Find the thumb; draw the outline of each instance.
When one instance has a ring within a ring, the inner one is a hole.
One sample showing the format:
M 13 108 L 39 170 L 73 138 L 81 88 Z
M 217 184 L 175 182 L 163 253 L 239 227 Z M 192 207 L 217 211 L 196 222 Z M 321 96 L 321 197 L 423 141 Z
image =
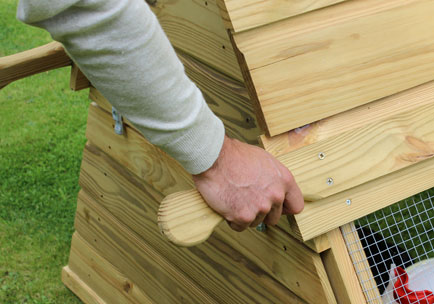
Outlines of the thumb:
M 293 186 L 292 186 L 290 190 L 286 192 L 285 197 L 285 199 L 283 205 L 282 214 L 297 214 L 301 212 L 304 208 L 304 200 L 301 191 L 297 185 Z

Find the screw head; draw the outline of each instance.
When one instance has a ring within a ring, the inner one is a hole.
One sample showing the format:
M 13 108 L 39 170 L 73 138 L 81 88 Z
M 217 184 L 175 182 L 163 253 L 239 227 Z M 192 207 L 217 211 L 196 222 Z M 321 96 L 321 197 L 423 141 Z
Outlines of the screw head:
M 325 159 L 325 155 L 326 156 L 324 152 L 320 152 L 318 155 L 318 158 L 321 160 Z
M 351 205 L 352 202 L 351 199 L 347 199 L 346 202 L 346 203 L 348 206 Z
M 330 176 L 329 179 L 328 177 L 326 181 L 327 185 L 331 186 L 332 184 L 333 186 L 334 181 Z
M 265 232 L 267 229 L 266 223 L 265 225 L 262 221 L 256 228 L 257 231 L 261 232 Z

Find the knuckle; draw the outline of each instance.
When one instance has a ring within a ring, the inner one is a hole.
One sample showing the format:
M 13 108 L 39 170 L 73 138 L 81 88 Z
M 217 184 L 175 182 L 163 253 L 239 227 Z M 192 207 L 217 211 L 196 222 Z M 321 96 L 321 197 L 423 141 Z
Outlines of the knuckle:
M 234 222 L 235 222 L 240 225 L 248 225 L 252 222 L 254 221 L 255 217 L 249 213 L 244 212 L 235 216 Z
M 271 210 L 271 206 L 272 208 L 271 204 L 267 203 L 263 203 L 259 206 L 258 211 L 258 213 L 263 214 L 268 214 Z
M 273 203 L 273 205 L 281 203 L 283 203 L 285 197 L 285 193 L 283 191 L 279 191 L 275 189 L 274 189 L 270 191 L 268 195 L 269 200 Z

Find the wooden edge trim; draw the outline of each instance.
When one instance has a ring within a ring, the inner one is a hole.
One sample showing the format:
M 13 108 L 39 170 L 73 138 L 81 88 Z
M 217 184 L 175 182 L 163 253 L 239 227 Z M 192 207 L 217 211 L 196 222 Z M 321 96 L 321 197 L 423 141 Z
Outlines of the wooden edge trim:
M 101 299 L 91 288 L 80 279 L 78 275 L 76 275 L 68 266 L 64 266 L 62 270 L 61 278 L 63 283 L 77 296 L 84 302 L 88 304 L 106 304 L 106 302 Z
M 432 158 L 413 165 L 347 190 L 317 201 L 306 204 L 304 211 L 299 214 L 287 217 L 295 234 L 300 240 L 306 241 L 353 221 L 361 217 L 393 204 L 397 202 L 434 186 L 434 158 Z
M 321 254 L 323 262 L 338 303 L 353 304 L 357 303 L 358 304 L 366 303 L 364 295 L 348 253 L 348 252 L 339 227 L 327 233 L 331 247 L 331 248 Z
M 261 107 L 250 73 L 244 55 L 240 51 L 237 46 L 234 40 L 233 34 L 228 30 L 228 34 L 238 61 L 244 80 L 244 83 L 247 89 L 253 107 L 255 111 L 259 127 L 269 136 L 269 133 L 264 114 Z
M 363 289 L 366 301 L 371 304 L 383 304 L 376 282 L 373 275 L 369 264 L 363 247 L 357 232 L 354 222 L 350 223 L 340 227 L 350 257 L 356 272 L 357 277 L 358 277 Z

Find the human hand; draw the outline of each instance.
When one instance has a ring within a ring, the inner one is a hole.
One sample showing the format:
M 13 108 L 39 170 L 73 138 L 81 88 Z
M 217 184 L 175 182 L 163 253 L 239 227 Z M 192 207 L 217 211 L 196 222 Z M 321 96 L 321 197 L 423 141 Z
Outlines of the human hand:
M 304 207 L 304 200 L 301 192 L 289 170 L 276 159 L 263 149 L 230 138 L 226 136 L 219 156 L 211 168 L 200 174 L 192 176 L 198 190 L 210 207 L 225 218 L 229 223 L 232 229 L 239 231 L 256 226 L 263 222 L 269 225 L 276 225 L 282 214 L 293 214 L 301 212 Z

